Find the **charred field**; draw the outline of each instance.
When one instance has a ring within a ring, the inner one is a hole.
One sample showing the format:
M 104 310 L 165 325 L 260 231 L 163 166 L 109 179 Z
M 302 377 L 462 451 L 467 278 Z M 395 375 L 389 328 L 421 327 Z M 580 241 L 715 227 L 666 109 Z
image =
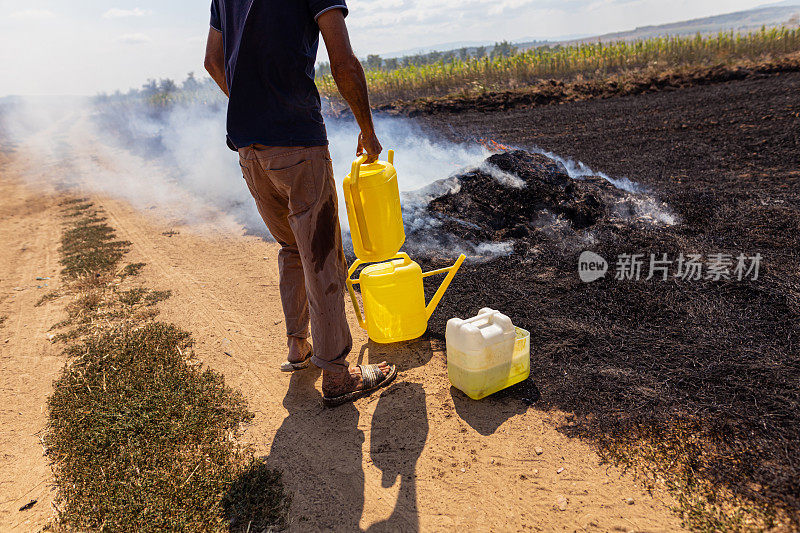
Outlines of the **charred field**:
M 456 245 L 485 243 L 506 246 L 507 255 L 464 265 L 431 321 L 428 335 L 444 334 L 446 318 L 471 315 L 485 305 L 502 311 L 532 333 L 532 378 L 526 385 L 506 394 L 531 401 L 540 409 L 558 408 L 569 413 L 562 431 L 593 441 L 605 458 L 632 468 L 652 480 L 664 480 L 673 490 L 687 525 L 700 529 L 744 529 L 775 526 L 791 529 L 800 526 L 800 208 L 800 72 L 671 91 L 488 113 L 481 110 L 431 113 L 416 119 L 452 140 L 489 138 L 510 146 L 546 150 L 582 162 L 614 178 L 627 178 L 636 185 L 628 192 L 598 177 L 572 181 L 558 166 L 539 155 L 513 151 L 492 156 L 492 172 L 479 168 L 430 192 L 426 213 L 436 221 L 434 227 L 407 227 L 409 247 L 428 243 L 427 267 L 448 264 Z M 676 260 L 680 254 L 714 254 L 762 256 L 758 279 L 692 279 L 676 278 L 674 263 L 664 281 L 660 274 L 646 281 L 650 253 Z M 578 277 L 578 257 L 586 249 L 608 259 L 609 273 L 600 280 L 585 284 Z M 614 266 L 620 254 L 644 254 L 641 280 L 616 280 Z

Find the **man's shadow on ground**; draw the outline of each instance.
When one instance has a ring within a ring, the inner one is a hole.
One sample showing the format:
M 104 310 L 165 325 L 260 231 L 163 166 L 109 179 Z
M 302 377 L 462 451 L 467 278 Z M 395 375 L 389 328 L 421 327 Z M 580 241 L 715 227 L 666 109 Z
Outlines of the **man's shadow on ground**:
M 372 525 L 366 530 L 372 532 L 419 531 L 419 523 L 416 484 L 416 465 L 426 443 L 429 428 L 424 390 L 421 385 L 414 383 L 399 383 L 381 394 L 371 425 L 370 456 L 375 466 L 382 471 L 382 487 L 387 488 L 393 486 L 399 478 L 399 489 L 397 501 L 391 515 L 386 519 Z
M 289 413 L 276 434 L 266 461 L 269 467 L 281 470 L 286 487 L 294 501 L 288 517 L 291 529 L 305 531 L 359 531 L 364 508 L 365 480 L 362 449 L 365 437 L 359 426 L 360 413 L 352 403 L 328 410 L 322 406 L 320 393 L 315 386 L 320 377 L 320 370 L 314 367 L 293 374 L 283 404 Z M 421 384 L 402 382 L 402 374 L 396 382 L 381 392 L 370 425 L 370 459 L 382 473 L 382 487 L 390 487 L 399 482 L 398 498 L 388 518 L 369 526 L 368 531 L 415 531 L 419 529 L 416 478 L 416 466 L 427 440 L 429 429 L 425 393 Z M 534 401 L 538 399 L 538 391 L 530 381 L 519 385 L 513 390 L 476 402 L 454 389 L 450 391 L 458 414 L 482 435 L 492 434 L 507 419 L 527 409 L 525 403 L 519 401 L 519 387 L 524 388 L 526 397 Z M 369 342 L 359 353 L 358 362 L 365 364 L 385 360 L 397 365 L 400 372 L 427 364 L 433 355 L 430 340 L 423 339 L 411 342 L 386 345 Z
M 320 393 L 314 386 L 320 375 L 320 370 L 313 368 L 293 373 L 283 404 L 289 413 L 276 434 L 266 461 L 268 465 L 281 471 L 287 489 L 295 497 L 289 517 L 290 528 L 305 531 L 359 531 L 364 507 L 365 481 L 362 448 L 365 436 L 359 425 L 360 414 L 352 403 L 331 409 L 322 407 Z M 393 486 L 399 476 L 400 487 L 398 501 L 389 518 L 370 527 L 369 531 L 416 531 L 419 523 L 416 497 L 415 468 L 429 434 L 424 389 L 419 385 L 399 381 L 382 392 L 371 422 L 370 452 L 372 461 L 383 473 L 383 487 Z M 401 367 L 390 355 L 383 358 Z
M 451 386 L 451 395 L 457 414 L 474 429 L 483 435 L 493 434 L 502 424 L 512 417 L 526 412 L 530 406 L 539 401 L 541 394 L 531 378 L 479 401 L 472 400 L 459 390 Z M 370 363 L 378 363 L 385 360 L 392 364 L 396 364 L 400 372 L 423 366 L 429 363 L 433 355 L 433 343 L 429 338 L 424 337 L 412 341 L 388 344 L 380 344 L 370 340 L 362 346 L 357 359 L 359 364 Z

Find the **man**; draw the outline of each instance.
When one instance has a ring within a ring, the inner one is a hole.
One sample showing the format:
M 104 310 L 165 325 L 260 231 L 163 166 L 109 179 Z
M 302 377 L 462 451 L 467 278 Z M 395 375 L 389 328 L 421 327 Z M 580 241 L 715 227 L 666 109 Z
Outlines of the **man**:
M 289 372 L 309 367 L 309 360 L 323 370 L 323 400 L 328 406 L 340 405 L 389 384 L 396 375 L 396 368 L 385 363 L 349 368 L 346 358 L 353 345 L 344 310 L 344 291 L 346 270 L 338 218 L 338 203 L 319 96 L 314 81 L 314 66 L 321 31 L 327 48 L 334 80 L 361 128 L 356 155 L 366 154 L 370 162 L 377 160 L 382 148 L 375 134 L 363 70 L 351 48 L 345 20 L 348 10 L 344 0 L 212 0 L 205 67 L 229 99 L 227 126 L 229 147 L 239 151 L 242 172 L 260 213 L 270 231 L 281 246 L 279 254 L 280 292 L 288 335 L 288 359 L 280 368 Z M 308 343 L 310 321 L 314 347 Z

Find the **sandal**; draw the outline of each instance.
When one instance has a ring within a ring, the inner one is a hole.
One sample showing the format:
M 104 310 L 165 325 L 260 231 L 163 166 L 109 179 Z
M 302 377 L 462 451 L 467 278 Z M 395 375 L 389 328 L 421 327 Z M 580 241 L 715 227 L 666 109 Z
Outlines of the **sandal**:
M 397 377 L 397 369 L 395 365 L 390 365 L 390 369 L 389 374 L 384 375 L 377 364 L 371 365 L 360 365 L 362 380 L 362 388 L 358 390 L 332 397 L 323 396 L 323 404 L 328 407 L 335 407 L 358 399 L 367 396 L 373 392 L 390 384 Z
M 280 369 L 283 372 L 292 372 L 304 369 L 309 367 L 311 357 L 313 357 L 313 348 L 307 354 L 304 360 L 299 362 L 295 362 L 295 363 L 287 361 L 281 364 Z

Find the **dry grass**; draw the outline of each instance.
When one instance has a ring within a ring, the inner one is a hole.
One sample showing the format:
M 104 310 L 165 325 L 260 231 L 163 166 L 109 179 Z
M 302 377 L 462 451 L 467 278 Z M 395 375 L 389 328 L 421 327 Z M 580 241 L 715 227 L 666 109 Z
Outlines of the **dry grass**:
M 378 110 L 391 115 L 405 115 L 414 116 L 422 114 L 457 113 L 469 110 L 492 111 L 523 107 L 533 107 L 585 100 L 636 95 L 732 81 L 756 78 L 783 72 L 792 72 L 800 70 L 800 53 L 796 52 L 773 59 L 747 60 L 709 66 L 685 66 L 668 68 L 664 66 L 655 66 L 639 70 L 568 80 L 553 79 L 538 81 L 524 87 L 500 91 L 487 91 L 480 94 L 453 94 L 449 96 L 417 98 L 410 100 L 400 100 L 378 106 Z M 332 102 L 332 113 L 339 114 L 348 112 L 344 106 Z
M 52 292 L 45 294 L 35 303 L 35 307 L 39 307 L 43 305 L 48 302 L 58 299 L 60 297 L 60 293 L 57 291 L 52 291 Z
M 723 33 L 713 36 L 655 38 L 632 42 L 623 41 L 537 48 L 507 57 L 444 61 L 427 65 L 414 65 L 392 70 L 367 70 L 366 75 L 372 102 L 379 105 L 398 100 L 412 100 L 417 98 L 450 95 L 476 96 L 486 92 L 524 87 L 545 79 L 571 80 L 580 77 L 587 79 L 605 78 L 612 74 L 654 68 L 662 71 L 687 66 L 699 66 L 758 59 L 768 55 L 782 55 L 800 50 L 800 28 L 771 28 L 748 34 Z M 317 82 L 321 95 L 336 102 L 341 99 L 332 76 L 319 76 Z
M 103 275 L 108 275 L 122 258 L 130 243 L 125 241 L 114 240 L 114 230 L 105 223 L 105 218 L 101 216 L 94 210 L 92 205 L 82 200 L 73 200 L 64 203 L 66 210 L 65 216 L 74 219 L 65 231 L 62 237 L 60 251 L 62 255 L 60 262 L 63 267 L 62 273 L 66 278 L 71 279 L 82 277 L 85 281 L 92 278 L 92 274 L 97 278 Z

